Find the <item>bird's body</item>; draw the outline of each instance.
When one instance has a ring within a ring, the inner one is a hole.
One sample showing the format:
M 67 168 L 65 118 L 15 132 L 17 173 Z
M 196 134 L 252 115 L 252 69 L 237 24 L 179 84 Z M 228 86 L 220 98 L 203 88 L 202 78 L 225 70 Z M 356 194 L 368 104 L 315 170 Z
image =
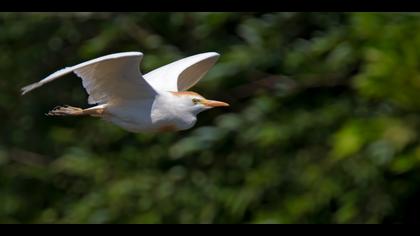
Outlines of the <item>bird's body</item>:
M 187 90 L 200 80 L 220 56 L 216 53 L 204 53 L 182 59 L 157 69 L 143 76 L 139 70 L 139 64 L 142 58 L 142 54 L 138 52 L 129 52 L 108 55 L 57 71 L 41 81 L 22 88 L 24 94 L 72 71 L 82 78 L 83 85 L 89 94 L 89 103 L 97 105 L 87 109 L 72 107 L 57 107 L 48 114 L 53 115 L 69 115 L 74 116 L 87 115 L 99 117 L 131 132 L 152 132 L 185 130 L 193 127 L 197 119 L 197 114 L 212 107 L 227 106 L 227 103 L 208 100 L 196 93 Z
M 181 105 L 173 101 L 178 98 L 169 92 L 162 92 L 157 94 L 154 99 L 148 99 L 137 101 L 123 101 L 113 104 L 107 104 L 103 117 L 106 120 L 116 124 L 127 130 L 134 132 L 172 131 L 183 130 L 190 128 L 196 123 L 196 116 L 183 110 Z

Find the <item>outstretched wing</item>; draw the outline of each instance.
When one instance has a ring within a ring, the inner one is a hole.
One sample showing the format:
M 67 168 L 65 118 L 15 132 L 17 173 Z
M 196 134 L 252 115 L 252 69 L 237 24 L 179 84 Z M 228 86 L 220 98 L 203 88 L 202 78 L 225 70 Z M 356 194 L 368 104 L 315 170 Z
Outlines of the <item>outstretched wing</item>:
M 139 65 L 142 59 L 143 54 L 139 52 L 126 52 L 120 53 L 112 54 L 95 59 L 70 67 L 65 68 L 52 74 L 40 81 L 22 88 L 22 95 L 30 91 L 69 73 L 73 72 L 81 78 L 84 87 L 89 95 L 88 104 L 103 104 L 113 100 L 124 99 L 135 99 L 151 97 L 156 94 L 155 90 L 144 80 L 140 71 Z
M 154 70 L 144 75 L 145 80 L 157 90 L 174 91 L 183 91 L 187 90 L 196 84 L 208 71 L 215 63 L 220 55 L 214 52 L 209 52 L 207 53 L 203 53 L 188 57 L 174 62 Z

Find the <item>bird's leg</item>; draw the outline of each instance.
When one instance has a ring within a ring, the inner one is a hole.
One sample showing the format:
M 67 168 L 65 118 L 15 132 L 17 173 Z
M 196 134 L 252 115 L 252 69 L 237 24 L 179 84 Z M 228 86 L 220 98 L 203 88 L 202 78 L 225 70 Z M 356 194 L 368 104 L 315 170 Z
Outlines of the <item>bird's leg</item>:
M 89 115 L 95 117 L 101 117 L 104 113 L 105 109 L 106 108 L 102 105 L 99 106 L 93 107 L 86 109 L 83 110 L 83 114 L 85 115 Z
M 48 113 L 45 115 L 52 116 L 77 116 L 88 115 L 98 117 L 102 116 L 103 112 L 104 112 L 104 108 L 100 107 L 94 107 L 86 109 L 84 109 L 76 107 L 69 106 L 65 105 L 67 106 L 58 106 L 56 107 Z

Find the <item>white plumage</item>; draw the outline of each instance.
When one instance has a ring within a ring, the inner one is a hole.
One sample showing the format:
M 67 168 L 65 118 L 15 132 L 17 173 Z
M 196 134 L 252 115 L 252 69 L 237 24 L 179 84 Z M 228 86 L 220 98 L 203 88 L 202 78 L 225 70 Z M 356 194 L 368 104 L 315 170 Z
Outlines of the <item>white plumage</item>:
M 208 100 L 197 93 L 186 91 L 197 83 L 217 61 L 219 54 L 214 52 L 202 53 L 182 59 L 156 69 L 143 76 L 138 67 L 144 55 L 140 52 L 123 52 L 104 56 L 70 67 L 59 70 L 40 81 L 22 88 L 22 95 L 45 84 L 72 72 L 81 77 L 83 85 L 89 95 L 88 103 L 97 105 L 87 109 L 66 106 L 57 108 L 51 111 L 48 115 L 69 115 L 73 116 L 88 115 L 100 117 L 132 132 L 144 132 L 184 130 L 190 128 L 195 124 L 197 113 L 210 108 L 220 106 L 228 106 L 228 103 Z

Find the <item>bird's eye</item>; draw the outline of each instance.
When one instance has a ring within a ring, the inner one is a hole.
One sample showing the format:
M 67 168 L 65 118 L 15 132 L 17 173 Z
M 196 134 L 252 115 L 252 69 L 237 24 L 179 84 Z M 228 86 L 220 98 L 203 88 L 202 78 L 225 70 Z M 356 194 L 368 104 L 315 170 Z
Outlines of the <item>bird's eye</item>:
M 193 97 L 192 102 L 195 104 L 199 103 L 200 99 L 194 98 Z

